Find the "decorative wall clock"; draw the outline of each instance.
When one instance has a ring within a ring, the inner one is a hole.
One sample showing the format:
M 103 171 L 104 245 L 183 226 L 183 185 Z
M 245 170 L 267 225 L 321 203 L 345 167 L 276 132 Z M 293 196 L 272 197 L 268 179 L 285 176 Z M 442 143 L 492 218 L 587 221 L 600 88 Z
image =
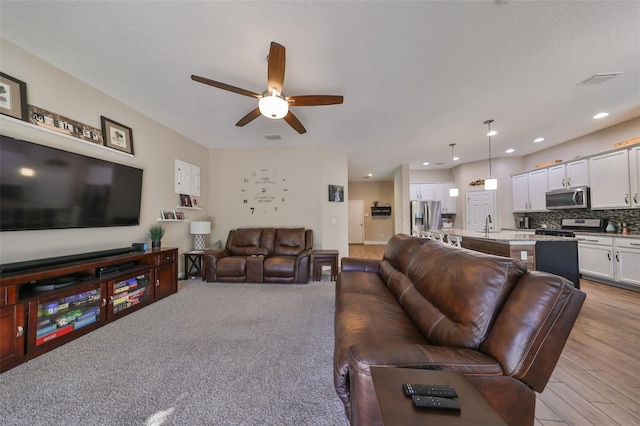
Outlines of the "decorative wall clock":
M 285 177 L 278 175 L 277 170 L 268 168 L 262 168 L 251 172 L 248 176 L 243 179 L 241 190 L 242 197 L 242 201 L 249 214 L 254 214 L 276 212 L 286 201 L 286 197 L 288 190 Z

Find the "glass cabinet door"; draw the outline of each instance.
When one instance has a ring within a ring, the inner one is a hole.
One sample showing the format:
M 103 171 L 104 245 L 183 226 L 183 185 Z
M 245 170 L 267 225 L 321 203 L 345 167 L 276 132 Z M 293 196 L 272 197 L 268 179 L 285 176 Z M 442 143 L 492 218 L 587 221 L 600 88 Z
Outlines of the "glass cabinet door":
M 108 312 L 109 318 L 133 308 L 147 304 L 152 300 L 151 289 L 151 273 L 149 272 L 123 279 L 110 283 L 110 288 L 109 307 Z
M 95 322 L 100 319 L 101 308 L 102 288 L 99 287 L 58 298 L 39 299 L 35 303 L 37 307 L 36 335 L 35 346 L 37 347 Z

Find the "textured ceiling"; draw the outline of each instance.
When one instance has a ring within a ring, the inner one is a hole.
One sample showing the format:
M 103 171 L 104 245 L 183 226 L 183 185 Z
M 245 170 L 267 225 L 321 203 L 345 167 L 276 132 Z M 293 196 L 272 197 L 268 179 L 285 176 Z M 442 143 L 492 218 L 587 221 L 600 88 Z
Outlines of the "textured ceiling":
M 640 116 L 640 1 L 503 1 L 363 1 L 259 1 L 177 1 L 45 2 L 0 1 L 0 32 L 1 36 L 202 145 L 213 148 L 236 148 L 287 145 L 327 145 L 349 153 L 349 180 L 361 180 L 366 173 L 373 173 L 373 180 L 387 179 L 400 164 L 422 169 L 422 161 L 439 162 L 450 168 L 451 158 L 450 143 L 456 143 L 456 153 L 463 163 L 488 158 L 485 119 L 494 119 L 493 154 L 502 157 L 506 148 L 515 148 L 513 155 L 523 155 Z M 288 48 L 284 95 L 339 94 L 346 98 L 343 105 L 292 108 L 308 132 L 301 136 L 283 121 L 260 117 L 241 129 L 234 124 L 257 105 L 254 99 L 199 84 L 189 79 L 192 73 L 260 93 L 266 88 L 267 53 L 272 39 Z M 576 85 L 594 73 L 624 72 L 613 79 L 597 85 Z M 608 118 L 595 121 L 591 117 L 602 109 L 611 113 Z M 281 135 L 282 140 L 266 140 L 264 135 Z M 531 142 L 539 135 L 547 139 L 539 145 Z

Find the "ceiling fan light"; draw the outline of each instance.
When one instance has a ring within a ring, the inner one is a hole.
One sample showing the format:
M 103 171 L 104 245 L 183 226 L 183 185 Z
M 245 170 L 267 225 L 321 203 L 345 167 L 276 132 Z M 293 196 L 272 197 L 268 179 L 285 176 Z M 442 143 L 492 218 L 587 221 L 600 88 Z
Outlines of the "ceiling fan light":
M 258 104 L 259 109 L 262 115 L 268 118 L 274 119 L 278 119 L 282 118 L 286 116 L 288 112 L 288 102 L 282 97 L 274 90 L 271 95 L 265 95 L 260 98 Z

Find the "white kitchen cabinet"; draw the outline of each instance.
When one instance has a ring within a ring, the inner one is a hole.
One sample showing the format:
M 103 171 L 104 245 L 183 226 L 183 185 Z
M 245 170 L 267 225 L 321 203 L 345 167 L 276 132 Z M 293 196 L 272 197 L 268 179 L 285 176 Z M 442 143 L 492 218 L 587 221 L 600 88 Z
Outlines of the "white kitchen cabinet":
M 450 183 L 446 183 L 442 184 L 433 184 L 434 194 L 434 200 L 441 201 L 441 212 L 447 214 L 451 214 L 456 213 L 456 199 L 449 196 L 449 190 L 454 186 Z
M 449 196 L 449 190 L 452 186 L 452 183 L 443 183 L 439 184 L 410 184 L 410 200 L 415 201 L 422 201 L 435 200 L 441 202 L 441 209 L 442 213 L 452 214 L 456 212 L 456 199 Z
M 526 173 L 512 177 L 513 212 L 546 211 L 545 198 L 545 194 L 548 190 L 548 171 L 546 168 Z
M 580 273 L 588 276 L 610 280 L 614 280 L 613 247 L 613 239 L 609 237 L 602 237 L 586 236 L 577 238 L 579 251 L 579 265 Z
M 548 190 L 551 191 L 590 185 L 589 184 L 588 163 L 588 159 L 584 159 L 575 161 L 567 163 L 559 164 L 548 168 Z
M 631 206 L 634 208 L 640 208 L 640 147 L 636 147 L 629 149 L 629 161 L 630 183 L 630 196 Z
M 615 238 L 614 256 L 615 262 L 614 275 L 614 279 L 619 282 L 640 287 L 640 239 L 622 238 Z
M 631 200 L 629 186 L 629 150 L 620 150 L 592 157 L 589 160 L 589 179 L 591 190 L 591 209 L 606 209 L 627 208 L 631 208 Z
M 433 200 L 435 199 L 435 191 L 434 184 L 410 184 L 410 200 L 422 201 Z

